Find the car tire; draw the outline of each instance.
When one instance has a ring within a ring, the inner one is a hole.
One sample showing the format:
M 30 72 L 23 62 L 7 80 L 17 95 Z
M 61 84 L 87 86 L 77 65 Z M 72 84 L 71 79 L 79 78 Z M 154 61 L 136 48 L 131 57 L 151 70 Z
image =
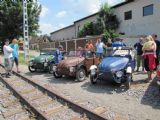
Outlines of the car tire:
M 132 74 L 127 74 L 126 83 L 125 84 L 128 90 L 129 89 L 130 89 L 131 84 L 132 80 Z
M 53 65 L 55 64 L 51 63 L 49 66 L 48 70 L 50 74 L 53 74 Z
M 28 66 L 29 71 L 31 72 L 35 72 L 36 70 L 37 69 L 30 67 L 32 66 Z
M 56 78 L 61 78 L 62 76 L 63 75 L 59 75 L 57 72 L 53 72 L 53 76 Z
M 97 82 L 97 75 L 90 75 L 90 80 L 92 84 L 96 84 Z
M 86 78 L 86 73 L 85 69 L 81 68 L 76 72 L 76 79 L 80 82 L 84 81 Z

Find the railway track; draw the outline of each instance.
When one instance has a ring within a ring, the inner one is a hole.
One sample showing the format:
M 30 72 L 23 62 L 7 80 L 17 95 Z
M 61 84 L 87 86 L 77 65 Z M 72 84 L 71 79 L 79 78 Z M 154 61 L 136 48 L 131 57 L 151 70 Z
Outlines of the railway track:
M 11 90 L 16 97 L 18 97 L 20 102 L 28 108 L 31 114 L 27 114 L 29 119 L 36 119 L 41 120 L 39 119 L 46 120 L 90 120 L 88 119 L 95 120 L 104 120 L 108 119 L 100 114 L 104 112 L 104 109 L 100 108 L 97 108 L 97 112 L 95 111 L 90 110 L 82 106 L 77 103 L 65 98 L 62 96 L 56 93 L 55 93 L 48 88 L 44 88 L 44 87 L 29 79 L 13 71 L 14 76 L 13 74 L 10 79 L 6 78 L 0 77 L 0 79 L 7 87 L 7 88 Z M 1 64 L 1 69 L 0 73 L 2 71 L 3 67 Z M 13 111 L 12 115 L 15 115 Z

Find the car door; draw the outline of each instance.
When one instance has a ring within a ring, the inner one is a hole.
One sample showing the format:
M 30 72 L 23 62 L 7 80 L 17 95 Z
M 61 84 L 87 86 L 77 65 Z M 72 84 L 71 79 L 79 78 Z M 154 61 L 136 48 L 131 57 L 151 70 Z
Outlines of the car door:
M 95 65 L 99 64 L 99 58 L 97 58 L 93 55 L 95 54 L 89 51 L 87 51 L 84 62 L 84 64 L 86 67 L 88 71 L 91 66 L 92 65 L 97 64 Z

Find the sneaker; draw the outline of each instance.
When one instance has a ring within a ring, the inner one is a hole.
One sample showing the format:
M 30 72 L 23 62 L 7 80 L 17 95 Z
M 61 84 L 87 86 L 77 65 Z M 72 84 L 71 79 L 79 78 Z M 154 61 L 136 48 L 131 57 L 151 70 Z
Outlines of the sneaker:
M 158 79 L 157 84 L 160 85 L 160 81 Z
M 11 78 L 10 77 L 7 73 L 5 77 L 7 78 Z
M 12 76 L 12 74 L 10 73 L 8 73 L 8 76 Z

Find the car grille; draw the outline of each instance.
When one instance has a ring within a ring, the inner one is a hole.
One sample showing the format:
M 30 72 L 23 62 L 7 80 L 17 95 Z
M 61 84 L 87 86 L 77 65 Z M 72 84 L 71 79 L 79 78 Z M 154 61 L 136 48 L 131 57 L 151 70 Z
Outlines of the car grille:
M 43 63 L 34 63 L 34 68 L 39 69 L 43 69 L 44 67 Z
M 57 70 L 58 68 L 58 72 L 64 75 L 70 74 L 68 73 L 70 72 L 68 68 L 64 67 L 58 67 Z

